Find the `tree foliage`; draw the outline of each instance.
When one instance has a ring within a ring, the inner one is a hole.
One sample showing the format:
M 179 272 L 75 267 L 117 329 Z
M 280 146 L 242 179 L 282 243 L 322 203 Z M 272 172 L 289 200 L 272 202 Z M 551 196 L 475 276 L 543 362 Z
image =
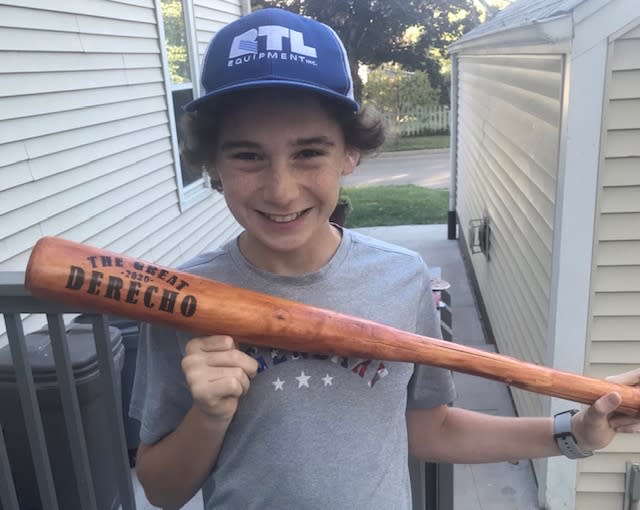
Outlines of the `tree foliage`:
M 161 6 L 162 14 L 170 77 L 172 83 L 177 84 L 183 83 L 191 81 L 190 71 L 187 48 L 185 23 L 183 15 L 183 5 L 182 0 L 161 0 Z
M 362 90 L 357 71 L 358 63 L 374 66 L 391 61 L 399 64 L 409 71 L 419 70 L 428 73 L 432 84 L 437 87 L 442 85 L 439 59 L 444 54 L 446 46 L 456 40 L 479 22 L 480 13 L 473 0 L 253 0 L 254 9 L 269 7 L 280 7 L 318 20 L 334 28 L 342 40 L 351 59 L 351 69 L 356 85 L 356 94 L 360 98 Z
M 387 63 L 380 66 L 368 73 L 368 77 L 364 89 L 364 99 L 373 102 L 379 110 L 391 118 L 395 117 L 396 121 L 403 111 L 412 110 L 418 107 L 426 107 L 439 105 L 439 94 L 431 85 L 428 74 L 423 71 L 416 71 L 410 72 L 403 70 L 400 65 Z

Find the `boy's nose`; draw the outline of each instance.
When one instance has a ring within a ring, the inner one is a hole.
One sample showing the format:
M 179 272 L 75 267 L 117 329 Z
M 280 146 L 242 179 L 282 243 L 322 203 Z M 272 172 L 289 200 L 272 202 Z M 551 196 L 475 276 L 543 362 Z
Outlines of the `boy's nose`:
M 280 205 L 286 205 L 297 197 L 298 191 L 298 184 L 294 173 L 286 162 L 282 161 L 272 161 L 270 165 L 270 171 L 265 174 L 264 190 L 265 200 L 272 203 Z

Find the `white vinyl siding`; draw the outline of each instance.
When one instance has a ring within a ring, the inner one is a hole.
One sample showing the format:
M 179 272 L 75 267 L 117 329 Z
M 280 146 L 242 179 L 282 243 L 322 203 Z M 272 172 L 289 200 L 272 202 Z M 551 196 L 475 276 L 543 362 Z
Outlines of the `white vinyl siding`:
M 240 2 L 220 0 L 215 1 L 201 0 L 192 0 L 194 12 L 194 19 L 196 27 L 196 39 L 198 48 L 199 62 L 203 60 L 210 39 L 224 26 L 242 15 Z
M 459 57 L 458 128 L 458 214 L 461 227 L 466 236 L 469 220 L 482 218 L 486 211 L 490 219 L 491 231 L 490 262 L 481 253 L 470 256 L 499 352 L 534 363 L 546 364 L 548 351 L 546 347 L 558 160 L 563 66 L 561 56 L 542 56 L 463 56 Z M 542 396 L 513 389 L 513 395 L 519 415 L 539 415 L 543 413 Z
M 534 362 L 601 378 L 640 365 L 640 3 L 623 0 L 586 0 L 570 2 L 551 0 L 514 4 L 511 20 L 498 14 L 479 37 L 466 37 L 452 47 L 459 61 L 457 146 L 457 210 L 461 231 L 466 234 L 468 221 L 489 214 L 492 231 L 491 261 L 478 254 L 470 256 L 499 352 Z M 584 510 L 623 508 L 626 461 L 640 461 L 640 438 L 620 434 L 606 450 L 574 464 L 559 458 L 534 461 L 541 505 Z M 512 390 L 519 415 L 547 415 L 568 408 L 569 403 Z M 490 65 L 492 58 L 513 61 L 509 71 Z
M 599 181 L 591 288 L 591 308 L 587 349 L 589 354 L 586 373 L 599 378 L 640 366 L 640 57 L 640 25 L 612 42 L 609 57 L 609 80 L 606 92 L 602 150 L 603 154 L 599 172 Z M 617 439 L 606 451 L 578 464 L 579 470 L 576 504 L 583 503 L 579 508 L 621 508 L 624 497 L 626 461 L 640 462 L 640 439 L 632 436 L 624 436 Z M 596 501 L 593 492 L 600 492 Z
M 32 247 L 42 235 L 59 236 L 173 266 L 199 253 L 216 247 L 235 236 L 241 230 L 226 207 L 222 196 L 201 186 L 201 195 L 186 207 L 180 202 L 163 71 L 156 0 L 67 0 L 63 2 L 22 1 L 0 5 L 0 251 L 0 270 L 24 270 Z M 219 28 L 240 15 L 240 1 L 196 1 L 195 29 L 204 39 L 212 35 L 212 27 Z M 24 320 L 26 331 L 40 326 L 40 319 L 32 317 Z M 0 323 L 0 345 L 4 344 L 4 325 Z
M 153 0 L 127 1 L 89 0 L 45 3 L 21 1 L 20 6 L 0 5 L 0 123 L 0 270 L 23 269 L 34 242 L 43 235 L 61 236 L 173 265 L 205 248 L 215 247 L 239 232 L 220 195 L 212 192 L 185 212 L 179 209 L 175 164 L 172 151 L 155 4 Z M 239 2 L 208 2 L 209 8 L 200 8 L 196 23 L 221 26 L 240 14 Z

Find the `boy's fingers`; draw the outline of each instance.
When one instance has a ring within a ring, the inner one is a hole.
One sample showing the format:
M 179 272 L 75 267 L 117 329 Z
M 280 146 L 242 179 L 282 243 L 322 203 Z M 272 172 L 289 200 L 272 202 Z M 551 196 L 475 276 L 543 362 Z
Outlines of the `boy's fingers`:
M 248 377 L 252 378 L 257 374 L 259 363 L 253 358 L 247 354 L 238 350 L 232 337 L 226 336 L 211 336 L 209 337 L 198 337 L 193 339 L 188 342 L 185 348 L 185 355 L 183 359 L 183 367 L 197 365 L 202 363 L 211 368 L 224 367 L 239 367 L 246 373 Z
M 238 398 L 248 392 L 250 385 L 250 380 L 248 375 L 239 367 L 216 367 L 215 371 L 199 370 L 191 371 L 186 374 L 186 378 L 191 390 L 193 397 L 197 400 L 208 401 L 225 398 Z
M 614 427 L 614 430 L 618 433 L 636 433 L 640 432 L 640 424 L 636 423 L 637 424 L 632 424 L 622 425 Z
M 243 370 L 236 367 L 220 367 L 218 372 L 208 379 L 208 382 L 211 383 L 211 387 L 218 392 L 220 397 L 240 397 L 248 392 L 250 385 L 250 381 L 247 373 Z
M 197 337 L 190 340 L 185 347 L 185 354 L 194 354 L 198 352 L 212 352 L 230 350 L 236 347 L 235 343 L 232 337 L 224 335 L 212 335 L 214 336 L 202 337 Z
M 258 364 L 256 360 L 243 352 L 236 350 L 227 350 L 229 351 L 208 352 L 206 362 L 209 367 L 227 367 L 231 368 L 240 367 L 249 377 L 253 377 L 256 375 L 258 368 Z
M 609 421 L 611 427 L 617 430 L 622 427 L 626 428 L 631 427 L 636 429 L 640 428 L 640 419 L 624 415 L 614 415 Z
M 204 337 L 200 339 L 200 349 L 205 352 L 212 352 L 229 350 L 237 348 L 233 338 L 229 336 L 225 335 L 215 335 L 213 336 Z
M 640 367 L 632 370 L 622 373 L 607 377 L 606 380 L 620 384 L 632 386 L 636 386 L 640 384 Z
M 616 392 L 611 392 L 597 400 L 587 411 L 587 415 L 591 415 L 591 418 L 603 419 L 605 418 L 619 407 L 622 401 L 621 396 Z

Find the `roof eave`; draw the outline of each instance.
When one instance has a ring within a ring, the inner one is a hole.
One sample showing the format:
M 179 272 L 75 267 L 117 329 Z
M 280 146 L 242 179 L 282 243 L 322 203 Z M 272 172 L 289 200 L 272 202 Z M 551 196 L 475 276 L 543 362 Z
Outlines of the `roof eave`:
M 570 50 L 573 37 L 573 17 L 567 14 L 538 22 L 512 27 L 508 27 L 485 34 L 480 34 L 476 37 L 466 37 L 448 47 L 449 54 L 465 52 L 474 53 L 491 53 L 508 51 L 510 53 L 530 53 L 534 51 L 540 51 L 544 53 L 566 53 Z

